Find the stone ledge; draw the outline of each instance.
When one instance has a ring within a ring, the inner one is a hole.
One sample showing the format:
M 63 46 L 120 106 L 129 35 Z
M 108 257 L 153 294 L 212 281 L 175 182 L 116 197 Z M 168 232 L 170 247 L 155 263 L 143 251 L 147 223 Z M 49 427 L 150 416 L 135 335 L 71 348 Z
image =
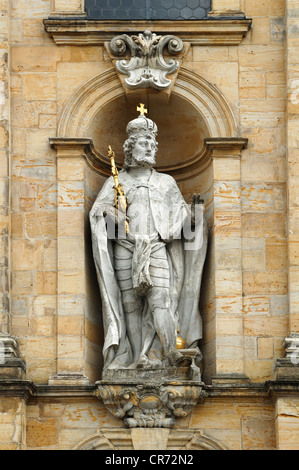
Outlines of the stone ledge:
M 22 398 L 26 400 L 30 399 L 36 393 L 36 389 L 35 384 L 31 382 L 26 380 L 10 379 L 0 379 L 0 397 L 17 397 Z
M 267 394 L 273 397 L 295 397 L 293 396 L 299 397 L 299 378 L 297 379 L 284 378 L 281 378 L 271 381 L 265 383 L 265 390 Z
M 232 10 L 226 9 L 228 10 L 213 10 L 208 13 L 208 17 L 211 18 L 223 19 L 232 18 L 246 18 L 244 12 L 243 12 L 239 10 Z
M 59 385 L 57 386 L 64 385 L 77 385 L 82 386 L 89 385 L 89 380 L 84 374 L 78 373 L 57 373 L 57 374 L 49 378 L 48 383 L 50 385 Z
M 275 377 L 277 380 L 288 381 L 292 381 L 294 380 L 299 382 L 299 365 L 291 362 L 290 358 L 286 357 L 278 359 L 276 364 L 275 371 Z
M 98 391 L 98 384 L 82 385 L 58 385 L 36 384 L 28 380 L 8 379 L 0 379 L 0 397 L 22 397 L 28 399 L 41 399 L 67 398 L 71 399 L 78 398 L 95 398 Z M 266 397 L 272 394 L 294 394 L 299 395 L 299 379 L 285 378 L 267 381 L 264 383 L 217 383 L 212 385 L 200 384 L 202 392 L 201 398 L 205 399 L 209 398 L 224 397 L 228 398 L 245 397 Z M 189 385 L 197 387 L 199 384 L 191 381 Z M 101 384 L 106 385 L 104 381 Z
M 230 156 L 232 156 L 232 151 L 236 151 L 235 155 L 240 158 L 240 153 L 242 150 L 247 148 L 248 142 L 248 138 L 236 137 L 231 137 L 223 138 L 215 137 L 217 138 L 210 137 L 205 139 L 205 145 L 207 149 L 212 151 L 219 150 L 224 151 L 229 151 Z M 225 153 L 221 156 L 225 157 Z
M 241 151 L 247 147 L 248 139 L 239 137 L 233 137 L 223 138 L 219 137 L 215 138 L 211 138 L 204 139 L 204 145 L 200 152 L 193 160 L 188 162 L 188 164 L 162 168 L 156 167 L 157 172 L 166 172 L 174 177 L 184 174 L 188 172 L 202 171 L 209 165 L 212 154 L 213 159 L 218 158 L 241 158 Z M 49 139 L 49 143 L 57 152 L 58 158 L 65 158 L 85 155 L 89 166 L 96 172 L 105 177 L 111 176 L 111 167 L 109 159 L 105 156 L 100 154 L 95 148 L 91 138 L 77 137 L 79 138 L 67 137 L 54 137 Z M 121 167 L 120 161 L 116 164 Z
M 37 384 L 35 387 L 35 396 L 40 399 L 59 398 L 63 397 L 64 398 L 86 398 L 86 397 L 90 398 L 94 397 L 94 394 L 96 390 L 96 386 L 94 385 L 42 385 Z
M 267 397 L 267 392 L 265 388 L 265 384 L 261 383 L 243 383 L 245 384 L 239 383 L 218 383 L 211 385 L 206 385 L 204 388 L 205 396 L 208 398 L 214 398 L 218 397 L 227 398 L 232 398 L 240 397 L 238 398 L 251 397 Z
M 56 18 L 51 17 L 43 20 L 45 29 L 53 38 L 57 45 L 103 45 L 106 41 L 110 41 L 116 36 L 123 33 L 129 34 L 142 32 L 149 28 L 153 33 L 172 34 L 179 36 L 182 40 L 194 45 L 239 45 L 242 40 L 251 28 L 252 20 L 240 17 L 220 18 L 210 18 L 203 20 L 175 21 L 165 21 L 163 20 L 151 21 L 140 20 L 136 21 L 100 21 L 92 20 L 56 17 Z

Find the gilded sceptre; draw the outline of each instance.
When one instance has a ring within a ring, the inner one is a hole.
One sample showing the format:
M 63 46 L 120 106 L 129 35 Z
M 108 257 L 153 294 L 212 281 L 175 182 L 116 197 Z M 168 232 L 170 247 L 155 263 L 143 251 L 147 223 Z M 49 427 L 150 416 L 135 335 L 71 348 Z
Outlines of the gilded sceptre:
M 124 193 L 123 187 L 119 181 L 118 175 L 118 171 L 115 162 L 115 154 L 110 145 L 108 148 L 108 157 L 110 158 L 111 164 L 111 172 L 114 179 L 115 201 L 115 207 L 119 210 L 126 216 L 126 212 L 128 205 L 126 197 Z M 125 230 L 128 235 L 129 232 L 129 224 L 127 220 L 125 220 Z

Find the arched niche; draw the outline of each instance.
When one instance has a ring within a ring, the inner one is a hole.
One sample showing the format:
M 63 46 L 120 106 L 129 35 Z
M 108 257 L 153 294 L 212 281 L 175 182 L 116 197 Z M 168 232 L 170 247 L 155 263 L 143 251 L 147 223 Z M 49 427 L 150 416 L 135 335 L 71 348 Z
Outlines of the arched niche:
M 84 438 L 79 442 L 74 445 L 73 450 L 134 450 L 134 439 L 132 439 L 131 429 L 116 428 L 114 429 L 102 429 L 91 435 Z M 170 451 L 181 450 L 191 451 L 196 450 L 226 450 L 226 447 L 221 443 L 208 436 L 204 435 L 201 430 L 196 429 L 192 430 L 173 429 L 169 431 L 169 434 L 167 440 L 167 445 L 165 449 Z
M 210 153 L 204 144 L 205 139 L 209 137 L 218 138 L 224 138 L 236 137 L 237 132 L 235 119 L 228 103 L 222 94 L 217 88 L 195 73 L 182 67 L 178 76 L 171 95 L 169 99 L 165 99 L 165 95 L 157 93 L 141 93 L 126 95 L 117 75 L 114 69 L 109 70 L 95 77 L 82 86 L 68 101 L 61 116 L 57 131 L 57 135 L 61 138 L 78 138 L 87 137 L 93 140 L 87 152 L 87 156 L 95 171 L 106 177 L 110 172 L 109 162 L 106 156 L 108 145 L 112 146 L 116 153 L 117 164 L 121 165 L 123 157 L 122 146 L 126 136 L 125 131 L 127 123 L 138 115 L 136 107 L 142 98 L 149 110 L 148 116 L 157 123 L 159 131 L 158 139 L 159 147 L 157 158 L 157 170 L 166 172 L 173 175 L 178 182 L 189 180 L 201 172 L 208 166 Z
M 80 173 L 80 188 L 85 217 L 84 229 L 85 245 L 84 249 L 85 265 L 85 301 L 83 314 L 97 331 L 101 331 L 99 310 L 101 306 L 92 257 L 88 213 L 99 190 L 110 173 L 110 163 L 106 155 L 108 144 L 115 150 L 119 167 L 122 163 L 122 146 L 126 136 L 125 131 L 127 123 L 138 115 L 136 107 L 142 99 L 150 111 L 148 116 L 156 122 L 159 130 L 158 141 L 157 170 L 168 173 L 175 178 L 187 202 L 190 202 L 193 192 L 200 193 L 205 201 L 206 218 L 212 233 L 214 224 L 214 179 L 212 159 L 214 150 L 220 149 L 224 154 L 238 152 L 243 144 L 237 136 L 237 129 L 234 116 L 227 101 L 219 90 L 196 73 L 185 68 L 181 67 L 169 99 L 160 93 L 135 93 L 126 94 L 114 69 L 106 71 L 90 80 L 82 86 L 70 97 L 61 115 L 57 132 L 58 137 L 52 140 L 52 145 L 57 149 L 58 165 L 69 159 L 72 171 L 77 157 L 85 162 L 84 171 Z M 99 379 L 100 358 L 98 359 L 103 340 L 101 333 L 92 334 L 86 343 L 87 352 L 82 352 L 83 362 L 88 358 L 87 375 L 91 381 Z M 201 315 L 209 317 L 211 298 L 215 294 L 210 284 L 201 298 Z M 65 199 L 65 187 L 74 183 L 64 182 L 58 186 L 58 212 Z M 212 273 L 213 256 L 209 252 L 207 264 Z M 68 179 L 67 171 L 64 177 Z M 207 350 L 212 350 L 208 344 Z M 211 317 L 214 323 L 213 313 Z

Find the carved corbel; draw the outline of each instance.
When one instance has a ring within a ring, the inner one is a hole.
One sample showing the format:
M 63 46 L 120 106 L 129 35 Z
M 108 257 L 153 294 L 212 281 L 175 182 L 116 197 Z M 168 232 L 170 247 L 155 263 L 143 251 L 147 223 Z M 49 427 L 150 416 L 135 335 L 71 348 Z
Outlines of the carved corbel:
M 157 35 L 146 29 L 143 34 L 134 35 L 130 36 L 126 34 L 120 35 L 113 38 L 110 43 L 106 43 L 106 48 L 114 64 L 120 79 L 127 93 L 131 90 L 152 89 L 161 91 L 166 90 L 170 91 L 175 81 L 182 59 L 187 51 L 189 44 L 184 44 L 182 40 L 178 37 L 173 35 Z M 165 57 L 165 53 L 169 56 L 175 56 L 177 58 Z M 123 59 L 116 59 L 123 56 L 127 57 Z M 125 75 L 129 76 L 126 78 L 122 77 Z
M 124 424 L 130 428 L 172 428 L 177 417 L 184 417 L 192 413 L 194 406 L 204 398 L 203 384 L 194 382 L 184 383 L 181 382 L 168 384 L 158 384 L 145 383 L 145 384 L 109 383 L 100 381 L 96 383 L 97 387 L 96 396 L 102 400 L 108 411 L 116 417 L 124 420 Z

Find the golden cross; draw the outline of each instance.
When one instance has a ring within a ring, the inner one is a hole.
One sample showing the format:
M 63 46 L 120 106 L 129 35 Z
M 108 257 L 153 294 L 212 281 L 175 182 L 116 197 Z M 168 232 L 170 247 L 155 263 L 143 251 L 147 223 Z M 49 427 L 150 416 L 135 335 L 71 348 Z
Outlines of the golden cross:
M 137 111 L 141 112 L 140 113 L 140 116 L 145 116 L 143 115 L 149 111 L 144 107 L 146 106 L 142 103 L 140 103 L 140 106 L 137 106 Z

